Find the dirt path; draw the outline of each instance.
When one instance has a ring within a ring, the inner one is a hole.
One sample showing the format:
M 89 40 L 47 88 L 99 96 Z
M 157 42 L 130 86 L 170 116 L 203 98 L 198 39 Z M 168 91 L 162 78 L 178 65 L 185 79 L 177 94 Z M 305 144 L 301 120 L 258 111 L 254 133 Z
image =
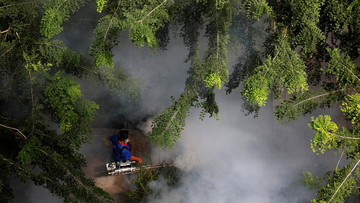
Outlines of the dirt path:
M 135 175 L 117 176 L 108 176 L 105 168 L 105 164 L 112 161 L 112 147 L 109 138 L 112 134 L 118 133 L 118 129 L 98 128 L 94 128 L 93 131 L 94 136 L 91 143 L 84 146 L 80 151 L 84 154 L 87 161 L 87 166 L 84 170 L 85 175 L 90 178 L 94 179 L 96 185 L 100 187 L 106 191 L 114 198 L 116 203 L 120 202 L 124 203 L 129 201 L 124 200 L 124 195 L 120 195 L 125 191 L 128 191 L 131 185 L 131 182 Z M 148 142 L 145 136 L 141 131 L 137 130 L 129 130 L 129 135 L 131 142 L 133 150 L 133 154 L 140 157 L 145 158 L 149 152 L 150 147 Z

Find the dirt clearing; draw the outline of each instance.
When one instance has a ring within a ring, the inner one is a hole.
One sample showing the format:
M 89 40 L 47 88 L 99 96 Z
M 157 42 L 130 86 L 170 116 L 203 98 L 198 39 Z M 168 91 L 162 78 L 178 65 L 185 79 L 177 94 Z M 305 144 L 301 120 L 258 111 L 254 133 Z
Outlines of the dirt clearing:
M 131 185 L 132 180 L 136 174 L 132 175 L 128 175 L 108 176 L 106 172 L 105 164 L 113 161 L 112 150 L 112 146 L 109 140 L 110 136 L 118 133 L 119 129 L 99 128 L 94 128 L 93 131 L 94 136 L 92 140 L 91 144 L 87 144 L 80 150 L 84 154 L 87 161 L 87 166 L 84 170 L 85 175 L 89 178 L 94 179 L 96 185 L 101 188 L 108 192 L 115 200 L 115 202 L 129 202 L 124 199 L 124 195 L 120 194 L 129 190 Z M 132 145 L 132 155 L 139 156 L 146 162 L 149 156 L 150 149 L 150 145 L 142 131 L 138 130 L 128 129 L 129 133 L 130 141 Z

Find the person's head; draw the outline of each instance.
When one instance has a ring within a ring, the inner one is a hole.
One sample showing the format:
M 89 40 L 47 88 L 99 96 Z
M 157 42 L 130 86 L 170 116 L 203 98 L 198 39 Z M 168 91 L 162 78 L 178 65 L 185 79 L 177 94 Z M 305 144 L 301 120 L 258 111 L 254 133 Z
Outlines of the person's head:
M 120 130 L 119 133 L 118 140 L 121 142 L 129 142 L 129 132 L 126 130 Z

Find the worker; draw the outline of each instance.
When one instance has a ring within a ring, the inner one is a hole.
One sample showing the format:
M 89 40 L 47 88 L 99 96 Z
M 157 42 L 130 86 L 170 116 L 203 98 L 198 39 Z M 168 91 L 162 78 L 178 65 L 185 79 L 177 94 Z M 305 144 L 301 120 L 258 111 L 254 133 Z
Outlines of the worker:
M 114 158 L 118 161 L 122 161 L 124 162 L 129 160 L 133 161 L 137 161 L 140 165 L 142 163 L 142 159 L 140 157 L 132 156 L 131 152 L 132 150 L 131 143 L 130 145 L 129 132 L 126 130 L 121 130 L 120 129 L 119 134 L 112 135 L 110 138 L 110 142 L 111 141 L 113 146 L 113 150 Z

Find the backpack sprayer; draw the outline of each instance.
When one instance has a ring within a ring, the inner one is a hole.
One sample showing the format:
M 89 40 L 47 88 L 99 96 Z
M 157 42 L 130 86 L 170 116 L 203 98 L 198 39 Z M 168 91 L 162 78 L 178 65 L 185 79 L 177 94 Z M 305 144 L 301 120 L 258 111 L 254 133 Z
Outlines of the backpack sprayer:
M 140 169 L 144 169 L 147 170 L 159 168 L 170 167 L 174 165 L 170 164 L 153 165 L 139 166 L 136 161 L 128 161 L 124 162 L 116 162 L 108 163 L 106 164 L 107 174 L 110 175 L 126 175 L 135 173 L 140 171 Z

